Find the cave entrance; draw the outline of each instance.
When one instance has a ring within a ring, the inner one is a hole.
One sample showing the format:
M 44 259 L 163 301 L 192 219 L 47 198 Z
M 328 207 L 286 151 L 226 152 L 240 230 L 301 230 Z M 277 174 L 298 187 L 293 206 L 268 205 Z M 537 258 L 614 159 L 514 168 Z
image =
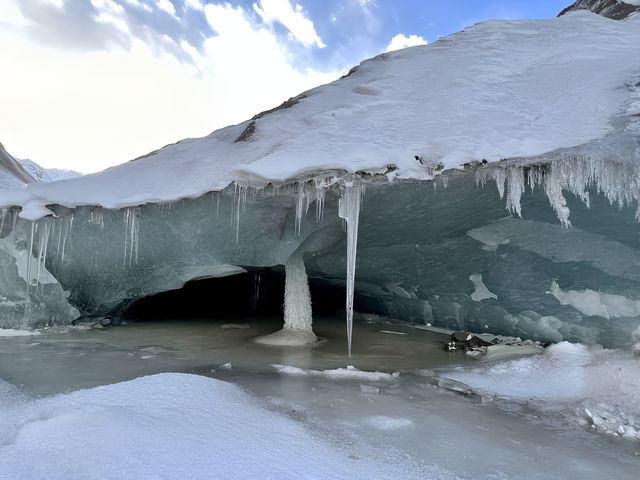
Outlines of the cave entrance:
M 263 269 L 250 269 L 245 273 L 219 278 L 208 278 L 189 281 L 180 289 L 163 292 L 139 299 L 130 305 L 123 313 L 123 319 L 130 321 L 147 321 L 173 319 L 213 319 L 274 318 L 282 319 L 284 298 L 285 276 L 283 266 Z M 324 280 L 310 278 L 309 283 L 314 317 L 334 317 L 345 308 L 345 295 L 344 286 L 333 285 Z

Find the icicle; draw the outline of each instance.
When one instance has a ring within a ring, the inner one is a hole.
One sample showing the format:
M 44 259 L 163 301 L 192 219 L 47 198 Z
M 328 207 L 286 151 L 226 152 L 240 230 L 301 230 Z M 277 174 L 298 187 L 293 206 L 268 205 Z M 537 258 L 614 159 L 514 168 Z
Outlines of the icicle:
M 346 317 L 347 329 L 348 351 L 349 356 L 351 356 L 352 335 L 353 325 L 353 307 L 356 261 L 359 217 L 363 190 L 362 185 L 357 181 L 345 182 L 344 189 L 342 196 L 339 201 L 339 217 L 345 220 L 347 229 L 347 254 L 346 303 Z
M 131 267 L 133 263 L 138 264 L 139 213 L 139 207 L 131 207 L 124 210 L 125 235 L 124 238 L 124 254 L 123 265 Z
M 507 168 L 506 177 L 506 181 L 508 189 L 506 200 L 506 207 L 509 212 L 517 215 L 522 218 L 521 209 L 521 198 L 525 188 L 524 168 L 520 167 L 514 167 L 516 166 Z
M 63 238 L 62 242 L 61 263 L 64 261 L 66 246 L 67 240 L 70 235 L 73 223 L 74 218 L 74 214 L 71 214 L 68 218 L 68 222 L 65 222 L 65 226 Z
M 552 168 L 552 172 L 546 175 L 544 181 L 544 189 L 551 205 L 561 223 L 567 227 L 571 226 L 571 222 L 569 220 L 570 211 L 566 204 L 566 200 L 562 192 L 562 186 L 560 176 L 553 173 L 553 165 Z
M 324 177 L 318 177 L 314 179 L 315 189 L 316 215 L 316 222 L 318 223 L 323 220 L 324 212 L 325 192 L 327 187 L 327 183 Z
M 46 270 L 46 262 L 47 258 L 48 246 L 50 235 L 53 229 L 54 224 L 47 222 L 45 224 L 45 229 L 43 245 L 42 254 L 42 270 L 39 275 L 39 280 L 40 284 L 42 293 L 44 293 L 44 285 L 41 280 L 42 271 Z
M 303 207 L 305 198 L 304 191 L 304 187 L 301 182 L 297 182 L 297 190 L 295 200 L 295 229 L 296 235 L 300 235 L 301 231 L 301 225 L 303 213 Z
M 97 209 L 93 209 L 95 210 L 91 210 L 89 222 L 96 225 L 99 225 L 101 229 L 104 229 L 104 216 L 102 211 Z M 162 212 L 162 206 L 161 208 L 160 206 L 161 210 Z
M 235 239 L 237 245 L 239 241 L 239 234 L 240 214 L 244 211 L 247 197 L 246 195 L 247 189 L 237 184 L 234 184 L 234 191 L 232 212 L 231 220 L 231 224 L 235 231 Z
M 2 209 L 2 217 L 0 223 L 0 237 L 2 236 L 3 228 L 4 230 L 5 218 L 7 213 L 7 209 Z
M 25 316 L 29 313 L 30 309 L 30 290 L 32 278 L 31 273 L 32 254 L 33 250 L 34 238 L 37 226 L 36 222 L 31 222 L 31 227 L 29 241 L 29 248 L 27 252 L 27 260 L 26 283 L 26 293 L 25 297 L 24 312 Z

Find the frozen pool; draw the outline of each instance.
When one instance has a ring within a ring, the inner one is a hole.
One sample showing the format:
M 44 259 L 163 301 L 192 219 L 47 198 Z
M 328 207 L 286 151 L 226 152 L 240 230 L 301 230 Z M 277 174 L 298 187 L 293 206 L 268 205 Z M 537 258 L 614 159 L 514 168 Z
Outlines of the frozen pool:
M 0 392 L 0 401 L 5 404 L 3 423 L 18 431 L 25 430 L 24 418 L 68 415 L 66 408 L 83 411 L 77 423 L 93 425 L 96 408 L 103 413 L 106 405 L 121 405 L 129 394 L 139 401 L 125 411 L 141 409 L 145 422 L 119 417 L 121 410 L 107 410 L 105 415 L 116 415 L 108 425 L 124 425 L 134 430 L 130 438 L 148 439 L 153 451 L 162 450 L 161 439 L 142 436 L 138 429 L 157 420 L 169 443 L 182 435 L 201 435 L 198 445 L 206 445 L 217 437 L 209 430 L 223 428 L 214 422 L 206 429 L 184 427 L 219 417 L 201 404 L 208 388 L 224 389 L 220 384 L 205 388 L 182 377 L 152 381 L 147 391 L 135 383 L 81 394 L 77 391 L 165 372 L 192 373 L 239 385 L 260 408 L 286 423 L 272 438 L 266 429 L 252 429 L 251 422 L 261 422 L 242 399 L 235 410 L 238 418 L 230 420 L 244 437 L 238 440 L 261 454 L 254 457 L 220 447 L 207 450 L 207 461 L 218 458 L 229 469 L 217 471 L 221 478 L 246 478 L 252 470 L 242 470 L 247 463 L 264 461 L 266 448 L 286 448 L 287 428 L 303 429 L 291 437 L 310 445 L 311 452 L 323 448 L 335 453 L 338 469 L 310 470 L 307 478 L 356 478 L 376 472 L 383 478 L 636 478 L 640 460 L 638 442 L 595 433 L 569 415 L 578 400 L 512 398 L 504 392 L 486 392 L 477 378 L 491 375 L 498 383 L 519 375 L 511 366 L 519 359 L 504 359 L 497 363 L 468 358 L 463 352 L 448 353 L 442 348 L 443 334 L 387 323 L 358 323 L 351 358 L 346 357 L 344 324 L 340 320 L 326 318 L 316 322 L 316 331 L 323 341 L 312 348 L 277 347 L 254 344 L 252 338 L 278 329 L 278 322 L 262 318 L 230 318 L 213 321 L 179 320 L 136 322 L 104 330 L 78 329 L 41 331 L 41 335 L 0 337 L 0 378 L 20 388 L 20 394 L 6 385 Z M 202 453 L 195 447 L 187 454 L 158 456 L 149 468 L 149 478 L 178 478 L 176 472 L 199 474 L 192 458 Z M 15 462 L 16 454 L 26 462 L 45 462 L 37 447 L 19 443 L 21 437 L 9 435 L 0 441 L 0 458 Z M 554 383 L 565 375 L 575 382 L 576 370 L 553 362 Z M 82 436 L 74 420 L 56 421 L 54 430 Z M 167 433 L 173 422 L 152 412 L 168 412 L 167 402 L 180 413 L 171 414 L 177 430 Z M 32 432 L 29 441 L 51 440 L 48 430 Z M 447 384 L 446 376 L 468 383 L 479 395 L 460 384 Z M 92 436 L 111 435 L 99 421 Z M 317 457 L 301 452 L 302 460 L 316 466 Z M 96 453 L 87 447 L 84 458 L 91 460 Z M 530 369 L 535 370 L 536 358 L 544 355 L 528 358 Z M 50 406 L 50 402 L 64 403 L 61 412 Z M 638 368 L 636 363 L 624 363 L 623 369 Z M 499 377 L 501 365 L 511 373 Z M 131 460 L 126 450 L 119 461 Z M 35 470 L 27 470 L 33 478 L 40 478 Z M 31 411 L 14 405 L 30 404 Z M 161 469 L 169 463 L 178 469 Z M 135 455 L 150 454 L 144 448 Z M 144 411 L 148 394 L 149 413 Z M 74 478 L 70 469 L 64 478 Z

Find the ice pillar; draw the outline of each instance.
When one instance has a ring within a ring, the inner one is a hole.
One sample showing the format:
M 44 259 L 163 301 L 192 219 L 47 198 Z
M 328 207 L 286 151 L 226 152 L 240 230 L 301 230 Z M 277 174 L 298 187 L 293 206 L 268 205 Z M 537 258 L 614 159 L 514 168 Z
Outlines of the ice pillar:
M 301 252 L 294 252 L 288 259 L 285 265 L 284 322 L 283 330 L 254 339 L 255 343 L 284 346 L 301 346 L 315 343 L 317 339 L 312 329 L 312 314 L 311 299 L 306 271 Z
M 359 218 L 363 188 L 357 181 L 345 182 L 345 188 L 339 202 L 339 216 L 346 221 L 347 243 L 347 265 L 346 288 L 346 319 L 347 329 L 348 351 L 349 356 L 351 356 L 353 321 L 353 308 L 355 276 L 357 245 Z
M 312 315 L 311 298 L 308 283 L 308 279 L 303 259 L 301 253 L 295 253 L 290 256 L 285 265 L 285 273 L 284 312 L 284 329 L 300 332 L 312 332 Z

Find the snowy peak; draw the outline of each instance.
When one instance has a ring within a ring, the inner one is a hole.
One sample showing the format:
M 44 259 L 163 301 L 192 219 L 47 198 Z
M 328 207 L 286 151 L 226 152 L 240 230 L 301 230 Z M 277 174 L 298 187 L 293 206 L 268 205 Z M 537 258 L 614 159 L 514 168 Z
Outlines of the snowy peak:
M 22 167 L 34 178 L 37 183 L 42 183 L 74 178 L 82 176 L 81 173 L 71 170 L 52 168 L 48 169 L 31 160 L 27 159 L 25 160 L 19 160 Z
M 616 20 L 624 20 L 640 12 L 640 0 L 578 0 L 562 11 L 558 16 L 561 16 L 573 11 L 582 10 L 589 10 L 602 16 Z
M 27 183 L 34 183 L 34 179 L 20 164 L 14 157 L 9 154 L 0 142 L 0 189 L 14 188 L 22 186 Z

